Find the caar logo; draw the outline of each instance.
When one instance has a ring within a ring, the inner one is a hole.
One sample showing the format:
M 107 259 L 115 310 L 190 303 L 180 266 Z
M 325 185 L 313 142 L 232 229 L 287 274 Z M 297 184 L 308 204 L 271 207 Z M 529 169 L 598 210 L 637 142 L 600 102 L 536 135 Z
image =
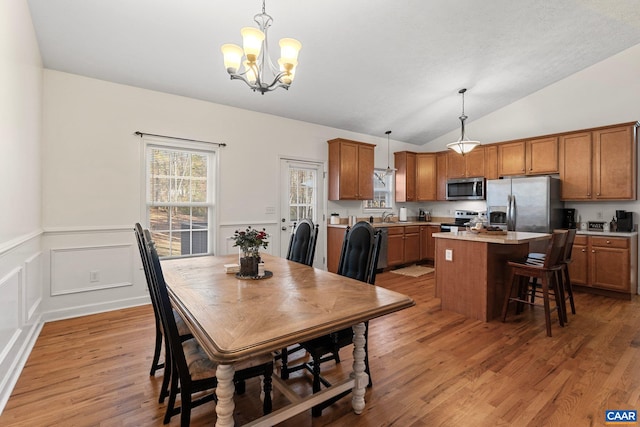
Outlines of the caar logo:
M 638 422 L 636 410 L 605 410 L 605 423 L 608 424 L 637 423 Z

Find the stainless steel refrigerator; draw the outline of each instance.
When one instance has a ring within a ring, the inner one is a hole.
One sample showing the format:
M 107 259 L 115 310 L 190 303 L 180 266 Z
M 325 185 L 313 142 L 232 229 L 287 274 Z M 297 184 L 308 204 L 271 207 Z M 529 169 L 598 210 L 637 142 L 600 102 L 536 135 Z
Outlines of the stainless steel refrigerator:
M 487 214 L 490 225 L 498 226 L 511 231 L 541 232 L 546 233 L 562 226 L 562 211 L 564 204 L 560 199 L 560 179 L 549 176 L 540 176 L 536 177 L 529 177 L 507 178 L 487 181 Z

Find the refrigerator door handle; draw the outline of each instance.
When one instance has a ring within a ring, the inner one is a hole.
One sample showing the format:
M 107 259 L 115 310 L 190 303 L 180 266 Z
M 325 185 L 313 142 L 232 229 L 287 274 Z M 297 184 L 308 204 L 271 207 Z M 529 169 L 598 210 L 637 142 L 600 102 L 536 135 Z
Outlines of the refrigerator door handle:
M 511 207 L 512 219 L 512 230 L 516 232 L 517 222 L 516 224 L 517 214 L 517 209 L 516 196 L 512 194 L 511 198 L 512 208 Z
M 507 230 L 511 230 L 511 222 L 512 214 L 511 210 L 512 206 L 511 200 L 512 196 L 509 194 L 507 197 L 507 205 L 506 220 Z

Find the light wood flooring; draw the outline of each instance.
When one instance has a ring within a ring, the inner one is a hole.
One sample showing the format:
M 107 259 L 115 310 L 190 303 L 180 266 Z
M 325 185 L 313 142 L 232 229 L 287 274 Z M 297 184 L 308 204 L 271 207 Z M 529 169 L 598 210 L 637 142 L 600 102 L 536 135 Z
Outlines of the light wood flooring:
M 581 293 L 576 295 L 577 315 L 569 315 L 569 324 L 562 329 L 554 322 L 552 338 L 546 337 L 542 309 L 528 309 L 517 317 L 511 312 L 505 324 L 497 320 L 487 323 L 467 319 L 454 313 L 441 311 L 435 295 L 433 274 L 415 278 L 389 273 L 378 274 L 377 284 L 412 296 L 418 304 L 414 307 L 370 322 L 370 360 L 374 385 L 366 394 L 367 407 L 360 417 L 351 411 L 349 397 L 326 409 L 321 418 L 312 418 L 309 411 L 285 422 L 282 426 L 587 426 L 604 425 L 604 410 L 609 409 L 640 409 L 640 300 L 623 301 Z M 154 334 L 152 311 L 150 305 L 46 324 L 0 419 L 0 426 L 161 426 L 165 405 L 156 403 L 162 373 L 149 377 Z M 261 415 L 257 381 L 248 382 L 246 395 L 236 396 L 235 420 L 238 425 Z M 216 405 L 212 402 L 193 411 L 192 426 L 214 425 Z M 351 356 L 346 348 L 340 365 L 329 363 L 324 367 L 327 377 L 342 377 L 350 370 Z M 301 393 L 310 394 L 310 376 L 299 371 L 288 382 Z M 274 397 L 275 409 L 287 403 L 277 390 Z M 171 426 L 179 425 L 179 417 L 173 417 Z

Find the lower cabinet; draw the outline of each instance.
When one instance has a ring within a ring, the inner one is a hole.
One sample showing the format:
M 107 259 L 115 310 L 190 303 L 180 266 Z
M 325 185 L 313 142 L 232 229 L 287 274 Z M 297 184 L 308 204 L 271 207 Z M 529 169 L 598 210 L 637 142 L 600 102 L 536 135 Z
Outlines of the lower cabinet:
M 406 226 L 401 228 L 405 229 L 404 230 L 404 259 L 403 263 L 411 263 L 416 262 L 420 260 L 420 226 Z
M 327 227 L 327 270 L 330 272 L 337 273 L 343 243 L 346 232 L 346 227 Z
M 575 240 L 572 252 L 570 268 L 571 283 L 581 289 L 597 293 L 629 299 L 637 292 L 637 236 L 629 237 L 594 236 L 577 235 Z
M 440 227 L 433 225 L 427 225 L 423 226 L 420 226 L 420 260 L 429 260 L 433 261 L 435 258 L 435 240 L 433 237 L 433 233 L 440 232 Z
M 387 261 L 387 266 L 390 267 L 400 265 L 404 263 L 404 227 L 389 227 L 388 230 Z

